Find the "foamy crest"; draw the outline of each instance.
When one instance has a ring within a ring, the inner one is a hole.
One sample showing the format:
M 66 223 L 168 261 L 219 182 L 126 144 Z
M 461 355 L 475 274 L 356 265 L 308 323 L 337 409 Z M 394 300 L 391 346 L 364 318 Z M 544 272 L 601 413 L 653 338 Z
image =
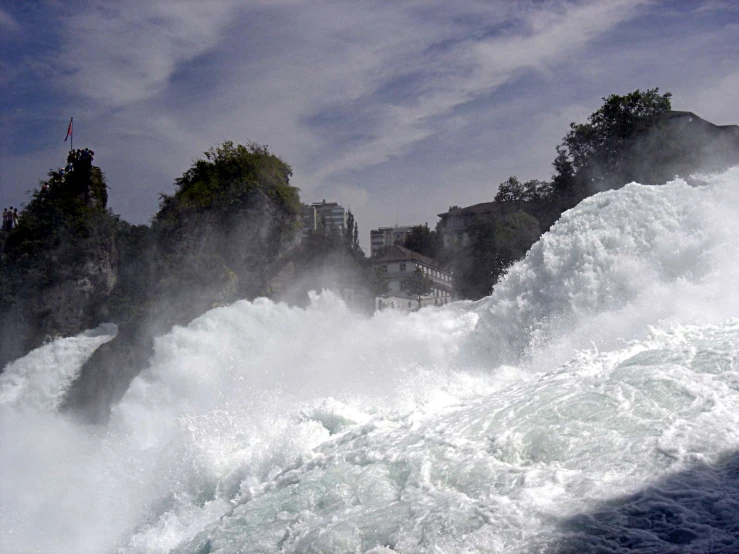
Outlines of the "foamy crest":
M 116 333 L 116 325 L 106 324 L 94 330 L 85 332 L 75 337 L 60 339 L 49 343 L 31 352 L 24 357 L 8 364 L 0 376 L 0 406 L 9 405 L 33 411 L 52 411 L 57 408 L 71 382 L 85 362 L 100 345 L 112 339 Z
M 739 299 L 735 280 L 739 250 L 739 171 L 732 170 L 695 189 L 678 180 L 662 188 L 633 185 L 589 199 L 564 215 L 486 300 L 405 314 L 384 312 L 367 319 L 352 313 L 331 292 L 313 296 L 309 308 L 299 309 L 261 299 L 216 309 L 158 339 L 150 367 L 136 378 L 105 427 L 85 428 L 52 412 L 61 392 L 95 346 L 79 339 L 61 379 L 54 371 L 54 350 L 39 349 L 8 369 L 0 387 L 0 522 L 0 551 L 43 551 L 161 553 L 312 552 L 527 552 L 598 546 L 616 551 L 625 544 L 644 551 L 707 551 L 739 540 L 730 520 L 734 503 L 722 458 L 739 449 L 739 326 Z M 652 525 L 651 534 L 640 531 L 641 519 Z M 631 493 L 622 504 L 604 501 Z
M 479 302 L 475 310 L 481 317 L 474 348 L 494 360 L 519 361 L 523 352 L 535 357 L 545 350 L 548 364 L 554 359 L 563 363 L 575 348 L 588 348 L 594 343 L 600 348 L 616 348 L 618 340 L 640 337 L 648 325 L 669 317 L 696 323 L 715 323 L 739 313 L 739 288 L 729 285 L 739 269 L 738 220 L 734 214 L 739 213 L 739 167 L 724 174 L 704 177 L 707 187 L 690 187 L 681 179 L 659 187 L 630 184 L 619 190 L 604 192 L 589 198 L 567 213 L 531 249 L 524 260 L 514 265 L 490 297 Z

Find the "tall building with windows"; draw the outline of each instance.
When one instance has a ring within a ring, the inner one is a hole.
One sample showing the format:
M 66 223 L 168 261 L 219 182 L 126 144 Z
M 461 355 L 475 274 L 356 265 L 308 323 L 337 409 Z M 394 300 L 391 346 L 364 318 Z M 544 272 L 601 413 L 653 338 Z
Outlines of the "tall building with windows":
M 491 215 L 499 216 L 504 214 L 505 207 L 497 202 L 485 202 L 462 208 L 458 206 L 450 207 L 449 211 L 438 215 L 440 219 L 437 229 L 442 238 L 444 248 L 448 248 L 468 245 L 470 240 L 469 233 L 469 229 L 476 217 Z
M 336 202 L 326 202 L 326 199 L 321 202 L 314 203 L 310 205 L 302 205 L 301 210 L 301 218 L 303 225 L 302 233 L 304 238 L 309 231 L 314 231 L 321 227 L 327 230 L 336 228 L 343 232 L 346 227 L 346 210 Z
M 346 210 L 336 202 L 327 202 L 324 198 L 323 202 L 313 203 L 312 206 L 316 210 L 317 224 L 322 225 L 325 229 L 338 228 L 342 231 L 346 229 Z
M 317 230 L 318 219 L 316 210 L 314 206 L 302 204 L 301 209 L 301 218 L 303 226 L 301 232 L 303 239 L 309 232 Z
M 393 227 L 382 227 L 370 231 L 371 245 L 371 257 L 374 258 L 378 256 L 387 248 L 395 244 L 404 244 L 406 238 L 414 226 L 403 225 L 402 227 L 397 225 Z
M 451 301 L 453 296 L 453 283 L 451 273 L 442 270 L 434 260 L 398 245 L 391 245 L 383 253 L 372 260 L 374 266 L 386 281 L 389 289 L 386 294 L 375 298 L 375 309 L 393 308 L 405 310 L 412 310 L 430 306 L 441 306 Z M 409 283 L 418 269 L 429 282 L 430 290 L 420 298 L 410 290 Z

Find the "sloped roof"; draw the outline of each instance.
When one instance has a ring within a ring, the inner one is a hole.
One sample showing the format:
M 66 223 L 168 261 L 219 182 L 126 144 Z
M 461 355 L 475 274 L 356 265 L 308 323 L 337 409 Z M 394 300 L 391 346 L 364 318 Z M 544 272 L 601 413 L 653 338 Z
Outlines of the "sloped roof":
M 477 215 L 495 213 L 500 213 L 503 209 L 500 203 L 494 201 L 492 202 L 485 202 L 443 213 L 437 215 L 440 217 L 457 216 Z
M 430 258 L 417 253 L 399 245 L 393 245 L 386 250 L 382 255 L 373 259 L 373 263 L 384 263 L 409 260 L 414 260 L 431 267 L 437 268 L 436 262 Z
M 726 131 L 736 132 L 739 126 L 735 125 L 716 125 L 698 116 L 694 113 L 689 111 L 677 111 L 673 110 L 669 112 L 667 118 L 671 120 L 684 119 L 694 120 L 696 123 L 708 128 Z

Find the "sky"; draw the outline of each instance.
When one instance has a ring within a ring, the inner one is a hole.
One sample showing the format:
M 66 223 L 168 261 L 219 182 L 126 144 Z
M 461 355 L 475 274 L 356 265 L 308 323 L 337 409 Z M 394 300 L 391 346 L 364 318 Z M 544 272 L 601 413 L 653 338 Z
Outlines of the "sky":
M 716 124 L 739 124 L 739 1 L 696 1 L 618 0 L 404 0 L 0 0 L 0 205 L 22 205 L 49 170 L 64 165 L 69 143 L 62 142 L 73 115 L 75 148 L 90 147 L 108 180 L 110 209 L 132 223 L 148 223 L 158 208 L 159 194 L 174 192 L 173 182 L 211 147 L 228 140 L 263 144 L 293 167 L 292 184 L 300 188 L 303 202 L 337 201 L 354 212 L 366 252 L 370 229 L 397 224 L 436 224 L 437 215 L 450 207 L 493 200 L 498 184 L 513 174 L 523 180 L 550 178 L 556 148 L 572 121 L 584 122 L 606 96 L 657 87 L 672 94 L 673 109 L 688 110 Z

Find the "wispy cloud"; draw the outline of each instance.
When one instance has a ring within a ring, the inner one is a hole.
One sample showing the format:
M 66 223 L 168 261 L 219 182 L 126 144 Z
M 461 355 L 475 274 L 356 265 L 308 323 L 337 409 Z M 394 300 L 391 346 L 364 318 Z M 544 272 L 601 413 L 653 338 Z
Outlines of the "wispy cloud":
M 447 71 L 436 77 L 432 91 L 419 97 L 417 102 L 410 106 L 387 106 L 381 131 L 376 138 L 323 168 L 318 174 L 320 178 L 351 169 L 359 169 L 384 162 L 434 133 L 434 127 L 429 124 L 433 118 L 448 114 L 457 107 L 482 95 L 487 95 L 525 69 L 545 69 L 548 63 L 558 61 L 583 47 L 587 43 L 635 14 L 635 9 L 645 2 L 630 0 L 614 0 L 595 4 L 559 6 L 543 6 L 535 10 L 525 10 L 516 15 L 521 20 L 515 29 L 500 36 L 478 41 L 468 40 L 458 44 Z
M 4 33 L 14 33 L 18 31 L 20 27 L 17 21 L 8 13 L 0 6 L 0 29 L 2 29 Z
M 133 102 L 150 98 L 161 92 L 178 66 L 206 52 L 217 43 L 239 5 L 236 0 L 180 0 L 176 2 L 165 0 L 129 0 L 125 2 L 113 1 L 101 1 L 71 9 L 62 22 L 67 39 L 58 57 L 63 73 L 62 81 L 68 90 L 94 100 L 107 107 L 121 107 Z
M 406 213 L 400 220 L 433 221 L 433 215 L 450 204 L 489 200 L 496 184 L 514 172 L 525 178 L 550 176 L 554 147 L 567 130 L 568 121 L 584 119 L 606 94 L 656 86 L 674 92 L 676 107 L 698 111 L 722 123 L 735 122 L 737 113 L 735 60 L 737 13 L 731 2 L 677 3 L 655 0 L 471 0 L 459 3 L 442 0 L 309 0 L 72 0 L 45 2 L 30 24 L 24 10 L 0 9 L 0 31 L 14 28 L 22 34 L 33 25 L 53 30 L 53 45 L 38 40 L 28 51 L 3 59 L 3 72 L 15 91 L 7 124 L 15 152 L 19 143 L 48 144 L 30 139 L 51 131 L 73 112 L 82 140 L 93 146 L 111 184 L 111 203 L 125 216 L 141 222 L 156 209 L 156 199 L 203 149 L 227 139 L 262 142 L 291 163 L 305 200 L 343 197 L 357 214 L 364 228 L 377 225 L 400 203 Z M 41 164 L 35 175 L 43 176 L 51 148 L 21 154 L 11 160 L 1 151 L 0 180 L 12 184 L 35 172 L 27 166 L 33 158 Z

